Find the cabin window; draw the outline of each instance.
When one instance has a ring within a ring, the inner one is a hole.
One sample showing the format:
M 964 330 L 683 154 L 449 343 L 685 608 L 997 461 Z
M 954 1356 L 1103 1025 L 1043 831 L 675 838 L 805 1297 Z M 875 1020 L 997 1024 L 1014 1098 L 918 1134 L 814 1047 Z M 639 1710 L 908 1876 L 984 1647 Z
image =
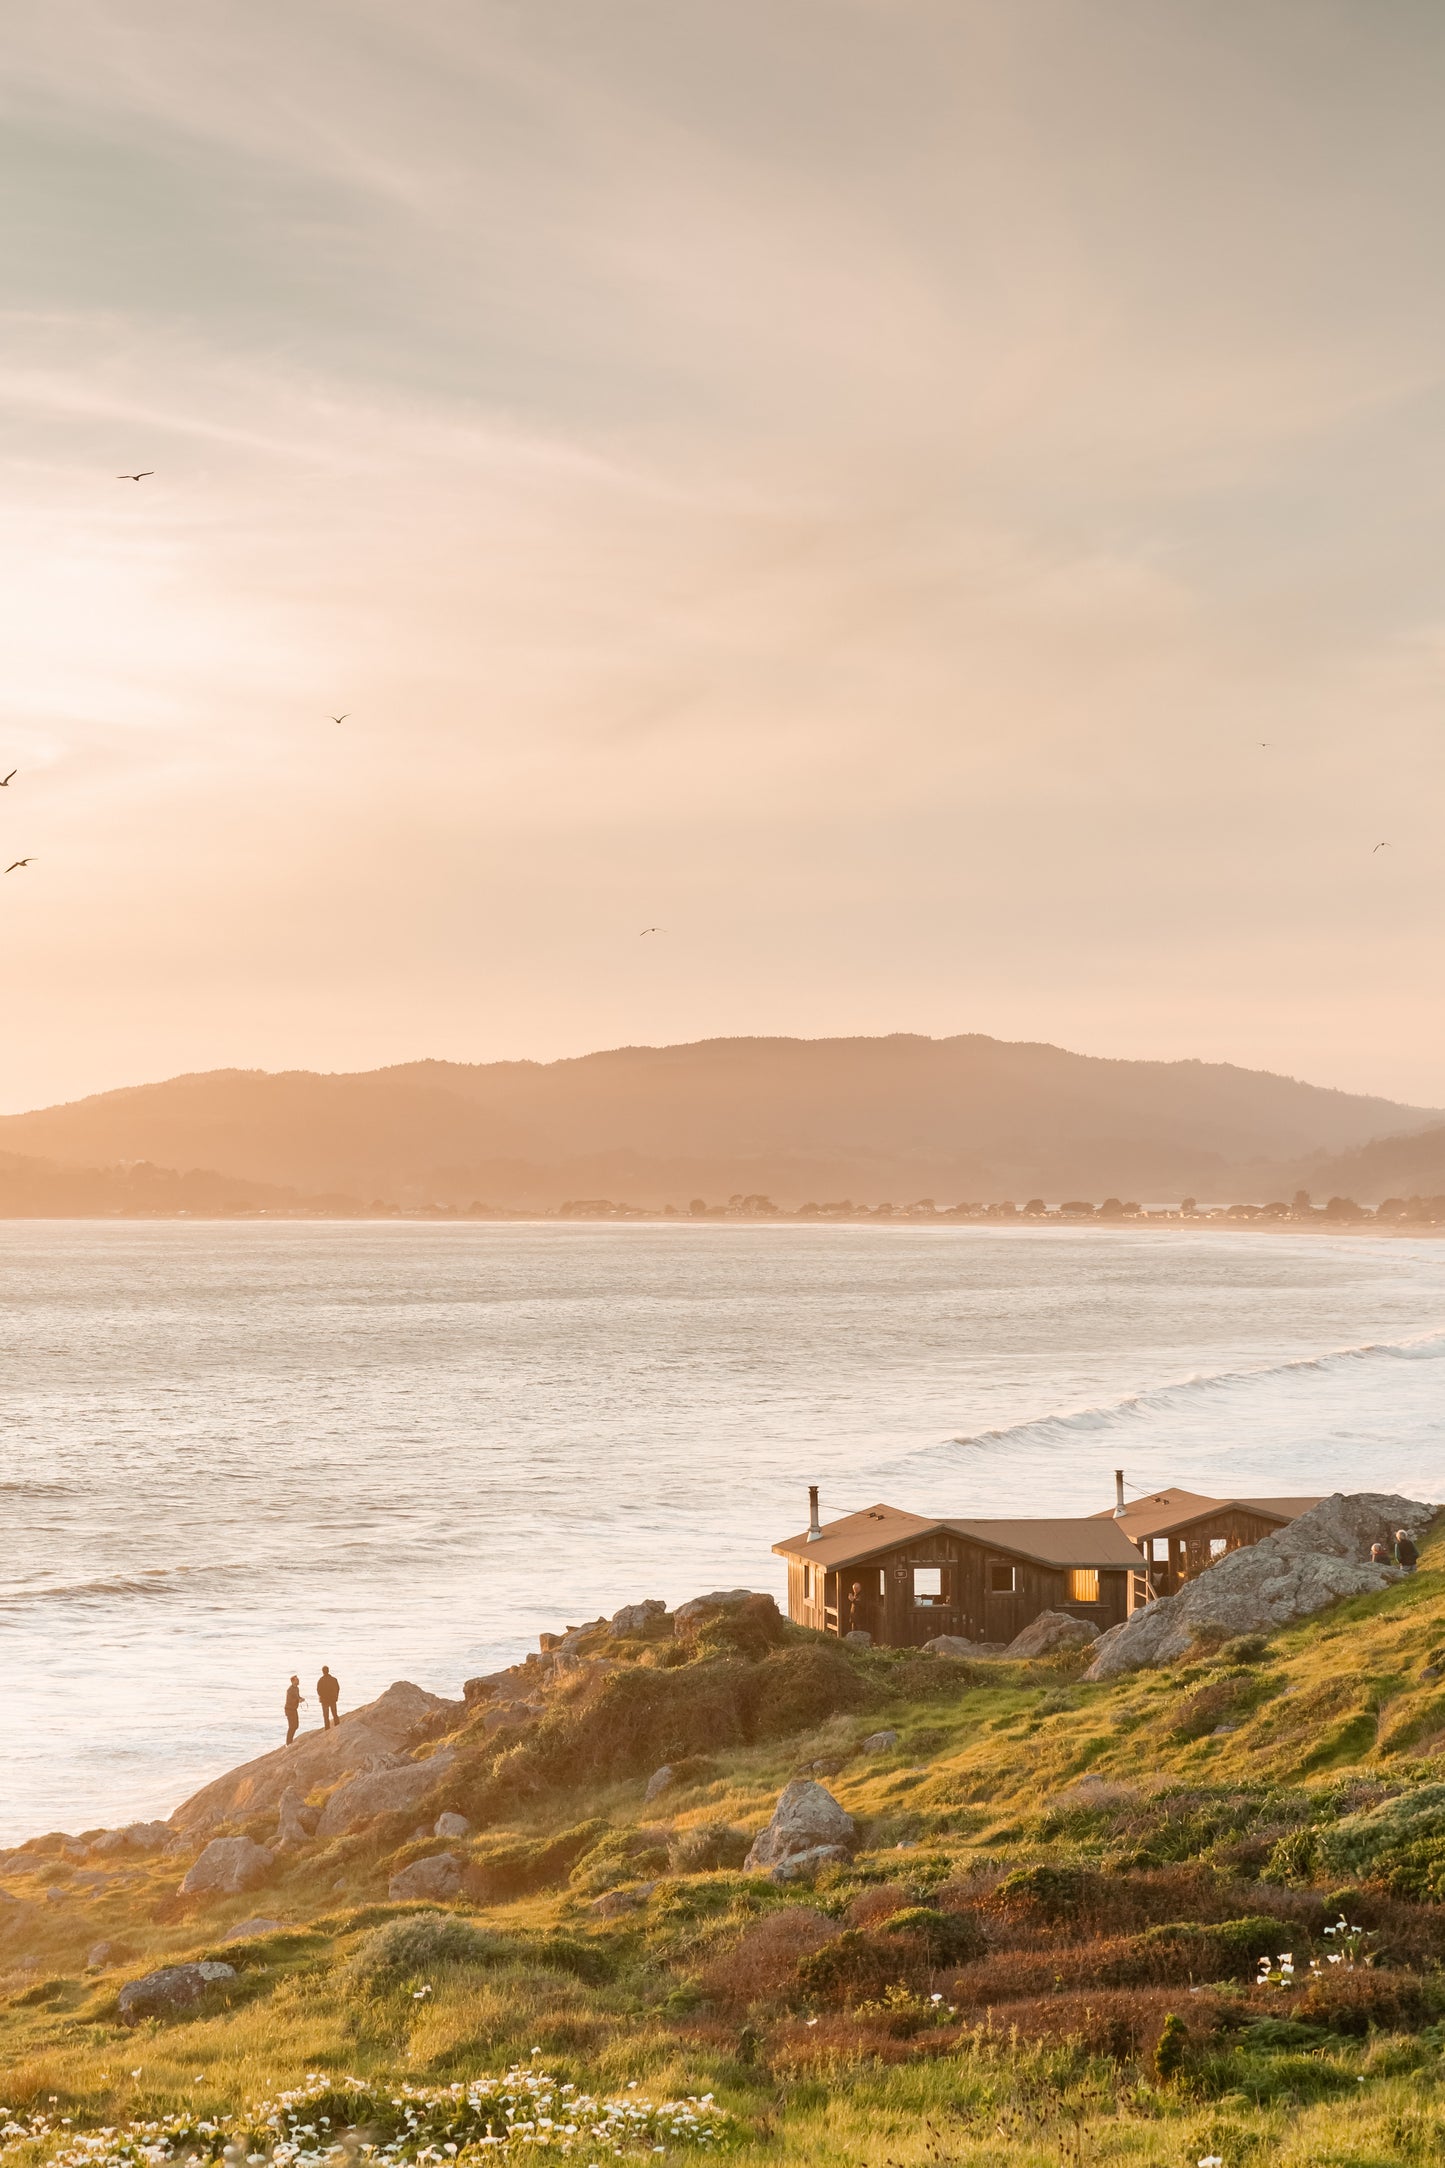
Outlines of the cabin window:
M 1217 1559 L 1225 1555 L 1228 1547 L 1227 1539 L 1223 1537 L 1215 1537 L 1210 1539 L 1209 1549 L 1211 1559 Z
M 886 1569 L 881 1567 L 877 1569 L 877 1592 L 880 1597 L 886 1596 L 887 1586 Z
M 994 1560 L 989 1562 L 988 1575 L 988 1589 L 990 1594 L 1014 1594 L 1017 1588 L 1016 1569 L 1012 1564 L 1002 1561 Z
M 942 1602 L 942 1568 L 938 1566 L 914 1566 L 913 1571 L 913 1593 L 915 1604 L 936 1604 Z
M 1097 1569 L 1072 1569 L 1069 1574 L 1069 1600 L 1076 1603 L 1093 1604 L 1099 1601 L 1099 1577 Z
M 1153 1563 L 1167 1565 L 1169 1560 L 1169 1541 L 1167 1537 L 1156 1537 L 1150 1540 L 1150 1555 Z

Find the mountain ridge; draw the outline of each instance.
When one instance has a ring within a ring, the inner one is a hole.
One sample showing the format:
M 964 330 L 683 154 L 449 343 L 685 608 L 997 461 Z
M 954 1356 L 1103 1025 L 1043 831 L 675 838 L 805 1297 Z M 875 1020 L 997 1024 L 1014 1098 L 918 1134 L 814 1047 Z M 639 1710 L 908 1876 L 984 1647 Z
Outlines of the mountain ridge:
M 222 1069 L 189 1073 L 0 1119 L 0 1151 L 73 1165 L 203 1167 L 235 1180 L 399 1205 L 492 1203 L 505 1208 L 552 1208 L 568 1196 L 610 1194 L 644 1206 L 762 1191 L 784 1206 L 846 1195 L 860 1202 L 1074 1195 L 1272 1194 L 1310 1168 L 1320 1180 L 1336 1158 L 1443 1128 L 1445 1113 L 1224 1063 L 1081 1055 L 1045 1042 L 901 1034 L 815 1040 L 757 1036 L 614 1048 L 558 1060 L 465 1064 L 430 1058 L 364 1071 Z

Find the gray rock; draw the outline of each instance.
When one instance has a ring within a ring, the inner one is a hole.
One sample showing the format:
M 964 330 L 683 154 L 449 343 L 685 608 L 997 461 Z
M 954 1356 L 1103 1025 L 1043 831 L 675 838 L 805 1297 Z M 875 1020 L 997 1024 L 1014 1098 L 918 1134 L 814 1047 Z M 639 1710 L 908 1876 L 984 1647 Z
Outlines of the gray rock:
M 664 1764 L 649 1776 L 644 1795 L 644 1803 L 650 1803 L 674 1783 L 674 1771 L 671 1765 Z
M 667 1607 L 660 1599 L 649 1599 L 636 1604 L 623 1606 L 613 1615 L 610 1624 L 610 1633 L 615 1637 L 642 1636 L 655 1633 L 667 1617 Z
M 924 1651 L 948 1658 L 960 1659 L 975 1656 L 983 1645 L 972 1642 L 961 1636 L 944 1634 L 935 1637 L 923 1645 Z
M 471 1833 L 471 1824 L 466 1817 L 455 1811 L 448 1810 L 443 1812 L 437 1817 L 431 1834 L 440 1839 L 463 1839 Z
M 783 1885 L 794 1883 L 811 1882 L 822 1867 L 835 1863 L 847 1861 L 850 1856 L 845 1846 L 837 1844 L 818 1845 L 779 1861 L 768 1870 L 768 1879 L 773 1883 Z
M 690 1600 L 679 1607 L 674 1614 L 674 1632 L 680 1636 L 686 1636 L 696 1631 L 707 1619 L 736 1609 L 753 1598 L 758 1593 L 747 1589 L 736 1589 L 727 1591 L 715 1591 Z
M 1065 1648 L 1085 1646 L 1099 1639 L 1099 1628 L 1071 1614 L 1046 1610 L 1021 1631 L 1007 1647 L 1006 1656 L 1017 1659 L 1036 1658 Z
M 261 1917 L 255 1917 L 236 1924 L 226 1931 L 222 1939 L 225 1943 L 241 1941 L 284 1930 L 285 1923 L 279 1920 Z
M 607 1891 L 587 1908 L 593 1916 L 604 1918 L 616 1917 L 643 1907 L 656 1889 L 655 1881 Z
M 121 1828 L 104 1831 L 88 1847 L 92 1853 L 104 1856 L 120 1854 L 153 1852 L 165 1846 L 175 1833 L 165 1821 L 134 1822 Z
M 861 1751 L 870 1754 L 876 1754 L 888 1751 L 898 1744 L 899 1736 L 897 1730 L 883 1729 L 866 1737 L 861 1743 Z
M 124 1986 L 118 1995 L 118 2011 L 122 2022 L 132 2025 L 147 2017 L 164 2016 L 191 2009 L 202 2000 L 208 1989 L 222 1981 L 236 1978 L 235 1968 L 221 1961 L 207 1960 L 162 1968 Z
M 322 1841 L 360 1829 L 380 1815 L 409 1810 L 420 1805 L 449 1769 L 454 1758 L 452 1750 L 443 1748 L 426 1760 L 371 1769 L 342 1782 L 327 1800 L 317 1824 L 316 1835 Z
M 92 1946 L 86 1957 L 86 1969 L 92 1971 L 102 1970 L 111 1962 L 114 1946 L 110 1941 L 99 1941 Z
M 480 1704 L 491 1699 L 498 1691 L 515 1683 L 514 1673 L 510 1670 L 504 1670 L 497 1673 L 478 1676 L 465 1681 L 463 1687 L 464 1702 L 468 1711 Z
M 1171 1662 L 1189 1654 L 1198 1639 L 1221 1640 L 1252 1632 L 1273 1632 L 1349 1596 L 1376 1591 L 1400 1577 L 1397 1567 L 1369 1563 L 1371 1544 L 1393 1540 L 1395 1528 L 1403 1526 L 1418 1536 L 1435 1516 L 1433 1506 L 1390 1494 L 1335 1494 L 1257 1544 L 1229 1552 L 1174 1595 L 1148 1604 L 1098 1638 L 1086 1679 L 1101 1681 L 1141 1667 Z
M 462 1875 L 461 1863 L 449 1852 L 417 1859 L 391 1876 L 388 1886 L 388 1896 L 393 1901 L 420 1899 L 448 1900 L 460 1894 Z
M 275 1856 L 271 1850 L 243 1835 L 213 1839 L 188 1871 L 180 1886 L 181 1894 L 233 1895 L 248 1890 L 264 1880 L 272 1870 Z
M 873 1639 L 871 1633 L 864 1629 L 854 1628 L 841 1638 L 844 1642 L 862 1648 L 872 1647 Z
M 824 1786 L 808 1777 L 790 1781 L 778 1798 L 770 1824 L 756 1837 L 743 1864 L 748 1872 L 769 1869 L 783 1861 L 819 1847 L 846 1846 L 855 1836 L 855 1823 Z
M 292 1849 L 308 1843 L 317 1825 L 317 1812 L 306 1808 L 302 1793 L 294 1785 L 283 1793 L 279 1804 L 276 1842 L 279 1849 Z

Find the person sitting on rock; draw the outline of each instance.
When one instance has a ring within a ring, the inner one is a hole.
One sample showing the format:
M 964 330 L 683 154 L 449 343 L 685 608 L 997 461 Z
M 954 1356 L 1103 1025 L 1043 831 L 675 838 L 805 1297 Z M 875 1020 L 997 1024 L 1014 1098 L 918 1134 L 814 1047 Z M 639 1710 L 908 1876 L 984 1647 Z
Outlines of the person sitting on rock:
M 1414 1573 L 1418 1562 L 1418 1551 L 1407 1530 L 1402 1527 L 1396 1531 L 1394 1551 L 1395 1563 L 1408 1573 Z
M 1377 1541 L 1372 1545 L 1369 1562 L 1377 1564 L 1387 1564 L 1392 1563 L 1391 1554 L 1383 1542 Z
M 333 1728 L 339 1721 L 337 1706 L 339 1695 L 339 1681 L 330 1673 L 329 1666 L 323 1665 L 321 1674 L 316 1683 L 316 1693 L 323 1717 L 323 1725 L 325 1729 Z
M 299 1675 L 292 1674 L 285 1698 L 284 1706 L 288 1724 L 286 1743 L 288 1747 L 295 1739 L 299 1723 L 299 1711 L 304 1698 L 301 1694 L 299 1684 Z

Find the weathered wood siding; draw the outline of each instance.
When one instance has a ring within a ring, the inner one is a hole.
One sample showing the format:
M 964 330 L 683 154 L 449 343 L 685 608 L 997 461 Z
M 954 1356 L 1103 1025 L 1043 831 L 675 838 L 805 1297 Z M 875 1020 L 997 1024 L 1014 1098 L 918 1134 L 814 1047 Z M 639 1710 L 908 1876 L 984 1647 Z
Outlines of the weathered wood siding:
M 1170 1596 L 1220 1557 L 1238 1548 L 1250 1546 L 1286 1525 L 1286 1521 L 1237 1506 L 1227 1506 L 1176 1533 L 1143 1541 L 1154 1597 Z
M 1102 1631 L 1126 1617 L 1130 1576 L 1126 1568 L 1099 1569 L 1097 1601 L 1079 1601 L 1072 1592 L 1069 1571 L 1028 1560 L 942 1531 L 874 1554 L 840 1571 L 808 1573 L 803 1561 L 789 1560 L 789 1617 L 799 1624 L 841 1634 L 861 1627 L 881 1646 L 920 1646 L 943 1633 L 999 1644 L 1008 1642 L 1045 1610 L 1060 1610 L 1087 1620 Z M 938 1593 L 924 1592 L 936 1575 Z

